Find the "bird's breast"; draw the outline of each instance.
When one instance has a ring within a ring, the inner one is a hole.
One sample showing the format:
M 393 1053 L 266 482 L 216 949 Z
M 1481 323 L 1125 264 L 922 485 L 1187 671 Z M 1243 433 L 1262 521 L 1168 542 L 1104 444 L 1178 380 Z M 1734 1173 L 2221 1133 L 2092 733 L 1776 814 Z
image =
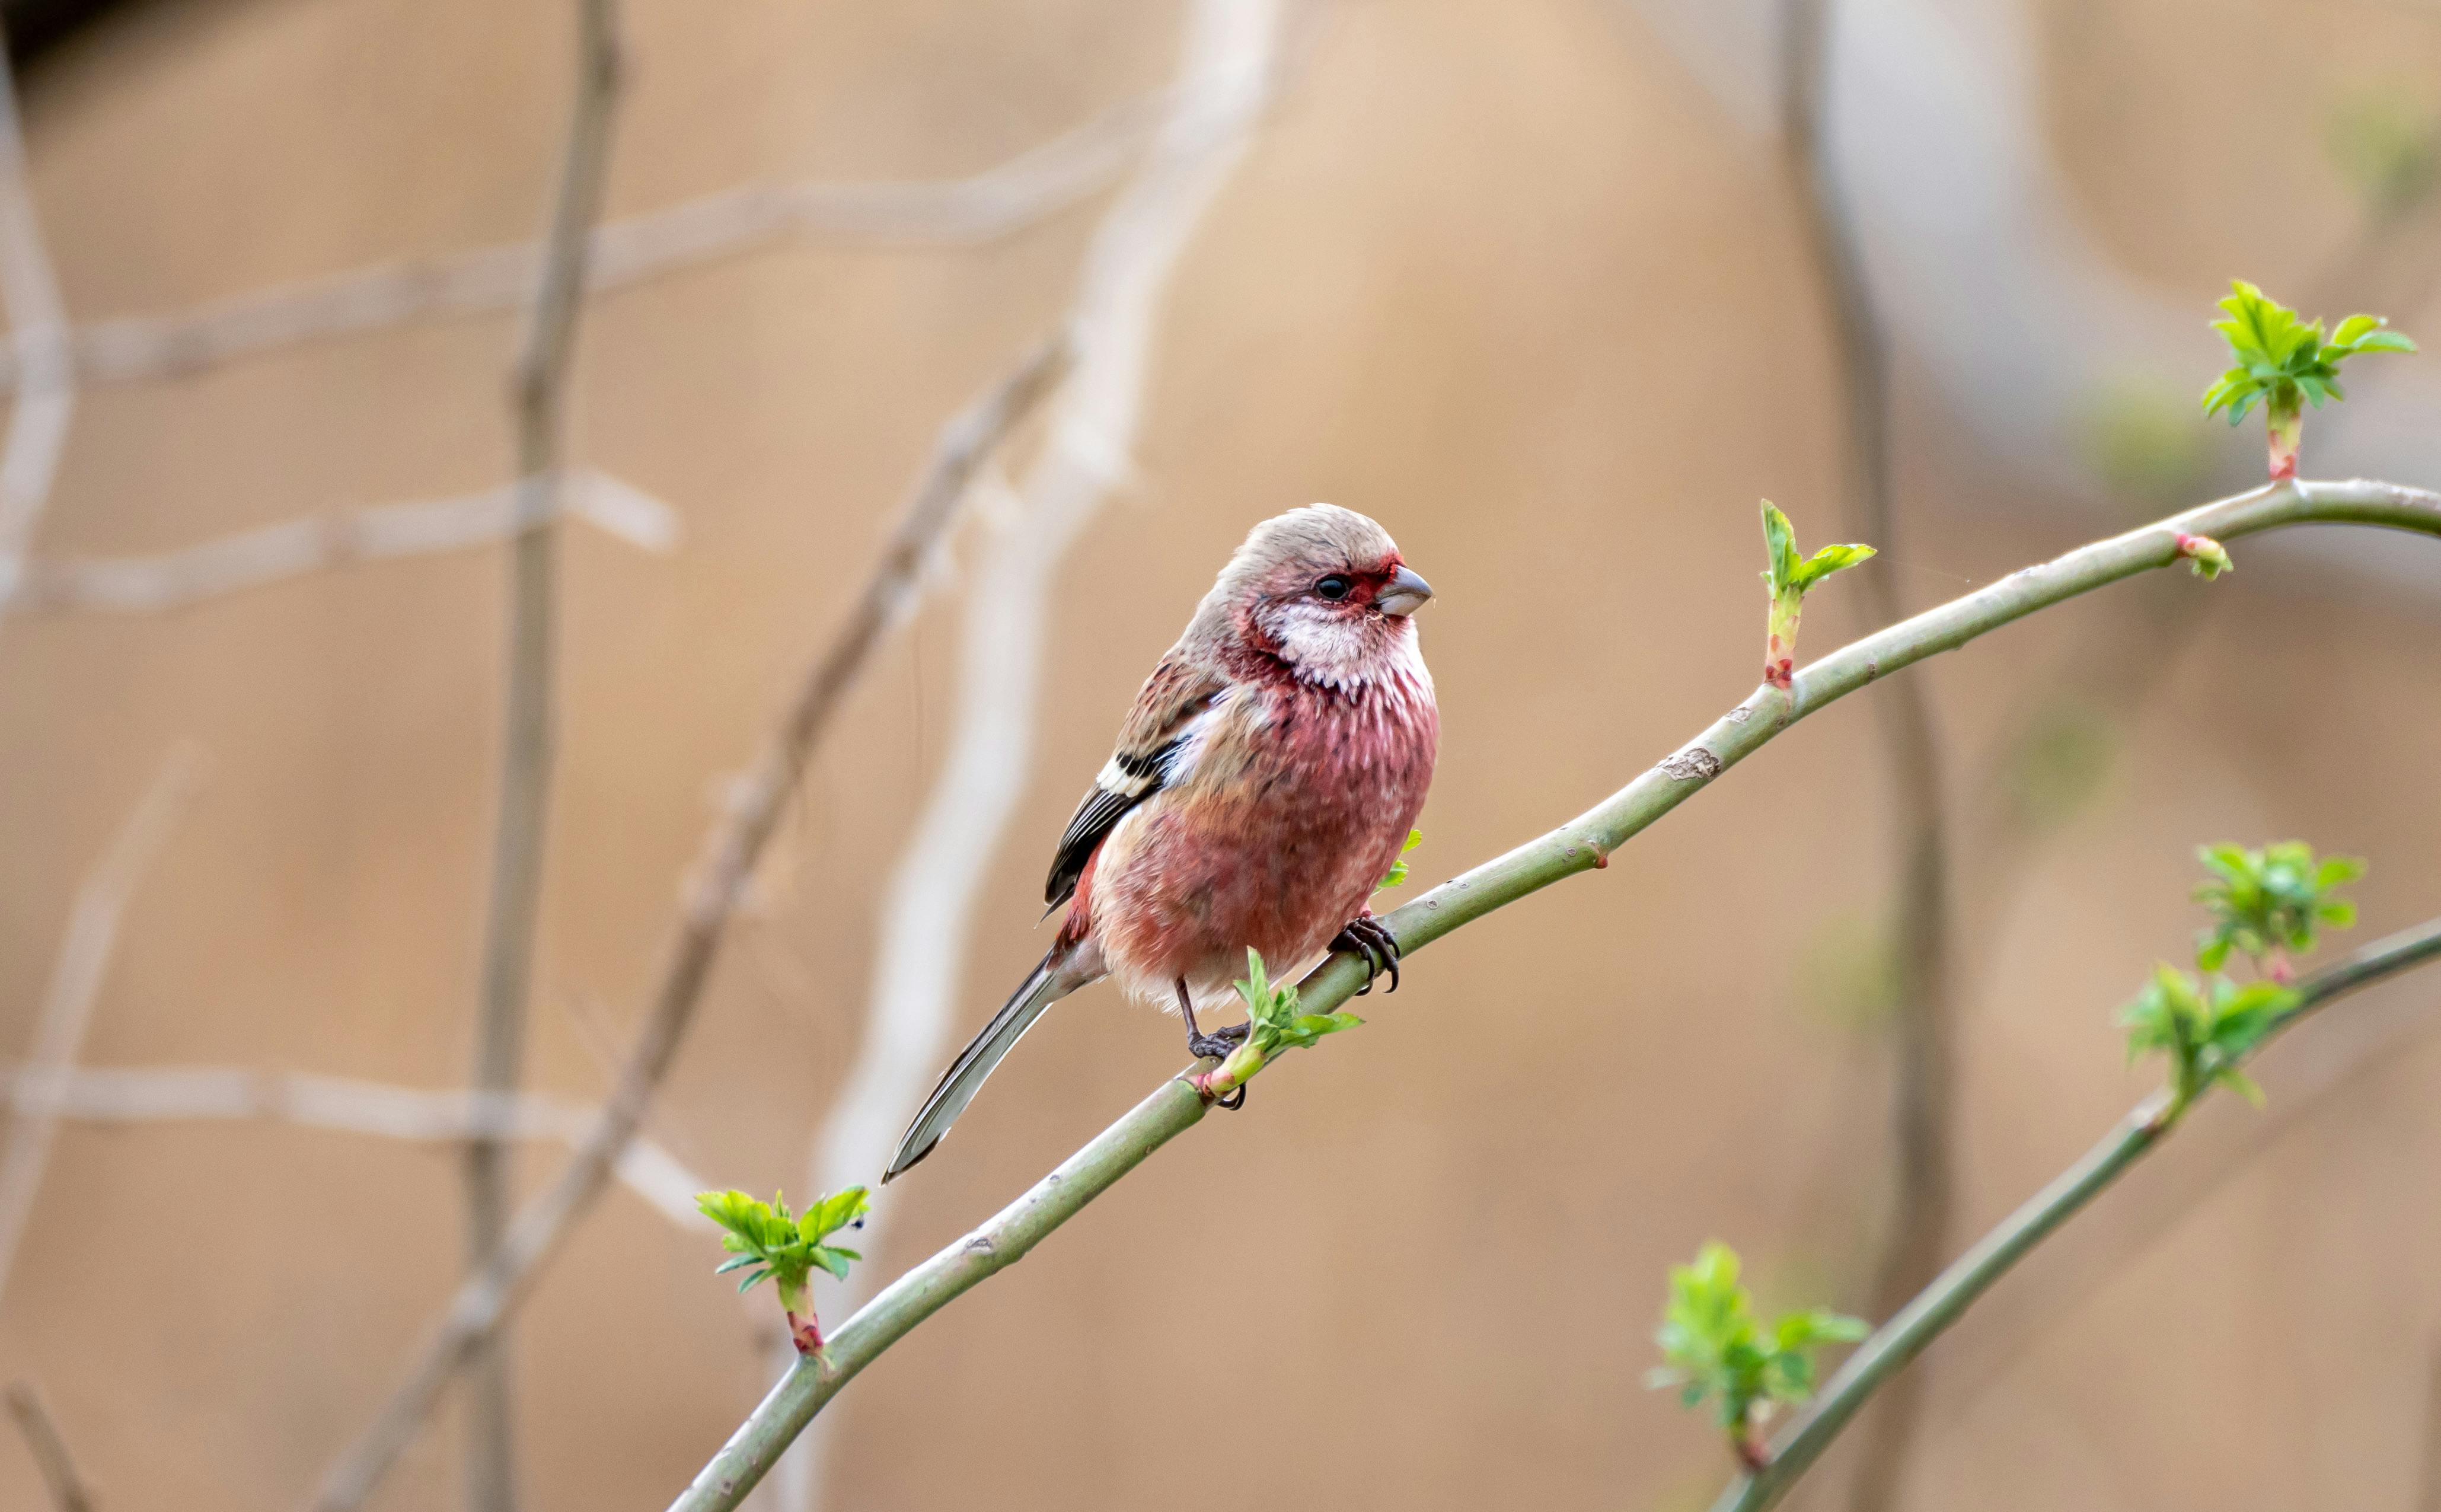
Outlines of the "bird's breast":
M 1428 680 L 1396 676 L 1350 692 L 1285 679 L 1235 692 L 1171 785 L 1122 820 L 1099 857 L 1092 926 L 1121 981 L 1149 999 L 1166 1000 L 1180 976 L 1201 990 L 1241 974 L 1249 945 L 1282 971 L 1318 953 L 1347 919 L 1356 915 L 1396 856 L 1424 801 L 1437 751 L 1437 719 Z

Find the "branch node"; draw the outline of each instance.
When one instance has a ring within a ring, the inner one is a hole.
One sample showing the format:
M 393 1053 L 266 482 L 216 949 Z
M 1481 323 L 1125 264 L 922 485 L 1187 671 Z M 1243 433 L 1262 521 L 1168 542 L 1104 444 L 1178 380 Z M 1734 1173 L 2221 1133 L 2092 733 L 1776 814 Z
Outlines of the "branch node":
M 1718 775 L 1724 765 L 1718 757 L 1706 747 L 1699 745 L 1686 748 L 1660 764 L 1659 768 L 1666 776 L 1678 781 L 1707 781 Z

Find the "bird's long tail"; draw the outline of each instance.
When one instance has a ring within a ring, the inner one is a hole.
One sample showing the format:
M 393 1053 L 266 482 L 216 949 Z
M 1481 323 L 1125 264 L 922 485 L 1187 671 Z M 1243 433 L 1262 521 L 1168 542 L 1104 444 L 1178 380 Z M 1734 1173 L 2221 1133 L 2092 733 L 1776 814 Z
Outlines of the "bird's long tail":
M 1079 971 L 1081 951 L 1072 943 L 1056 944 L 1002 1009 L 960 1053 L 913 1120 L 881 1180 L 885 1184 L 925 1158 L 943 1138 L 995 1069 L 1049 1005 L 1100 976 L 1099 970 Z

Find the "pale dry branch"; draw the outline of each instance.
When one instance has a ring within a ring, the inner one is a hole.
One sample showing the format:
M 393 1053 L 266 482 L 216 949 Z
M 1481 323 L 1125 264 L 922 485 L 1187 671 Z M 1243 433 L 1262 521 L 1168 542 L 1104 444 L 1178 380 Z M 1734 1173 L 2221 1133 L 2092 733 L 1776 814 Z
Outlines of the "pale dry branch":
M 8 1409 L 17 1424 L 51 1498 L 55 1512 L 94 1512 L 96 1502 L 38 1388 L 31 1380 L 13 1381 L 5 1392 Z
M 1056 383 L 1065 361 L 1065 346 L 1056 344 L 1031 354 L 1016 371 L 947 423 L 890 543 L 839 635 L 809 670 L 773 736 L 731 790 L 683 890 L 681 915 L 640 1032 L 593 1130 L 545 1192 L 522 1210 L 489 1262 L 461 1287 L 418 1349 L 406 1376 L 369 1426 L 330 1468 L 311 1503 L 320 1512 L 359 1507 L 426 1420 L 451 1377 L 524 1299 L 537 1276 L 600 1196 L 631 1143 L 689 1029 L 724 936 L 810 755 L 888 631 L 912 608 L 931 551 L 984 462 Z
M 531 1093 L 500 1097 L 452 1089 L 426 1089 L 302 1073 L 197 1066 L 75 1068 L 65 1077 L 44 1080 L 27 1067 L 0 1068 L 0 1102 L 12 1109 L 74 1122 L 112 1125 L 200 1121 L 262 1122 L 418 1143 L 451 1144 L 477 1139 L 555 1142 L 575 1147 L 592 1131 L 601 1115 L 594 1107 Z M 618 1178 L 673 1223 L 695 1233 L 710 1229 L 693 1200 L 705 1185 L 666 1149 L 640 1139 L 622 1156 Z
M 997 848 L 1030 778 L 1043 657 L 1058 573 L 1070 547 L 1131 465 L 1162 298 L 1182 250 L 1237 164 L 1266 103 L 1281 27 L 1276 0 L 1199 0 L 1188 11 L 1170 112 L 1147 159 L 1106 214 L 1093 241 L 1069 320 L 1076 341 L 1076 369 L 1056 411 L 1048 444 L 1017 486 L 1005 524 L 984 542 L 962 613 L 958 678 L 949 747 L 883 894 L 873 981 L 860 1049 L 810 1153 L 809 1191 L 825 1192 L 874 1181 L 938 1071 L 955 1009 L 977 901 Z M 808 1512 L 819 1503 L 824 1433 L 819 1431 L 785 1462 L 777 1490 L 784 1512 Z M 859 1246 L 870 1256 L 886 1242 L 889 1203 L 870 1214 Z M 773 1360 L 782 1373 L 794 1361 L 793 1345 L 780 1341 Z
M 517 449 L 519 530 L 514 539 L 502 729 L 501 779 L 489 875 L 472 1081 L 479 1095 L 513 1093 L 521 1076 L 540 906 L 556 732 L 556 540 L 551 516 L 562 461 L 564 422 L 591 235 L 606 180 L 620 67 L 616 0 L 575 0 L 575 84 L 549 225 L 510 395 Z M 512 1389 L 503 1341 L 495 1339 L 475 1349 L 467 1471 L 471 1512 L 513 1512 L 515 1503 Z M 510 1149 L 499 1141 L 478 1137 L 465 1149 L 466 1244 L 470 1274 L 493 1255 L 511 1214 Z
M 585 288 L 595 295 L 786 243 L 964 246 L 988 243 L 1058 213 L 1109 188 L 1142 151 L 1166 112 L 1157 94 L 1128 100 L 996 166 L 963 178 L 931 182 L 808 183 L 738 188 L 600 226 L 592 234 Z M 537 243 L 485 248 L 419 262 L 386 264 L 254 294 L 181 315 L 100 321 L 73 333 L 74 373 L 89 384 L 184 375 L 281 348 L 365 333 L 421 320 L 465 316 L 515 308 L 531 297 L 540 259 Z M 38 370 L 20 356 L 0 359 L 0 391 L 12 389 Z
M 455 498 L 384 505 L 282 522 L 156 555 L 116 558 L 32 560 L 12 591 L 0 585 L 0 612 L 32 614 L 73 612 L 155 613 L 177 609 L 322 570 L 371 562 L 459 551 L 520 534 L 535 519 L 577 518 L 643 550 L 667 551 L 678 539 L 678 517 L 666 504 L 607 475 L 574 469 L 539 503 L 514 484 Z
M 4 1290 L 30 1218 L 57 1128 L 57 1089 L 69 1077 L 81 1048 L 130 895 L 190 801 L 201 781 L 201 756 L 193 747 L 174 747 L 78 892 L 19 1079 L 29 1095 L 13 1108 L 9 1124 L 5 1155 L 0 1155 L 0 1290 Z
M 5 597 L 18 574 L 52 490 L 75 403 L 67 315 L 42 235 L 30 186 L 15 85 L 4 46 L 0 48 L 0 301 L 5 303 L 10 326 L 9 368 L 21 380 L 4 442 L 0 442 L 0 599 Z

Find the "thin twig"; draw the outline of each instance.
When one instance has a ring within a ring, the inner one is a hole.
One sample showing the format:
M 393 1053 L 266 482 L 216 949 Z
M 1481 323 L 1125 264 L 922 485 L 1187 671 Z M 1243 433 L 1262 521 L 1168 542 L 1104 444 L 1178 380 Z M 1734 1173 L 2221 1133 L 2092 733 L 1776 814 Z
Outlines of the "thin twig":
M 2109 1293 L 2109 1278 L 2124 1273 L 2238 1177 L 2251 1161 L 2308 1123 L 2317 1110 L 2364 1093 L 2367 1079 L 2414 1051 L 2435 1025 L 2377 1024 L 2351 1043 L 2341 1042 L 2336 1058 L 2290 1073 L 2273 1089 L 2276 1097 L 2265 1113 L 2221 1130 L 2216 1143 L 2199 1147 L 2186 1159 L 2187 1180 L 2138 1206 L 2119 1209 L 2112 1222 L 2086 1225 L 2077 1243 L 2058 1245 L 2040 1274 L 2014 1287 L 2006 1303 L 1985 1308 L 1980 1332 L 1998 1341 L 1979 1346 L 1976 1359 L 1945 1377 L 1939 1398 L 1950 1417 L 1963 1413 L 2046 1334 L 2056 1331 L 2070 1317 Z
M 2110 1135 L 1954 1262 L 1932 1284 L 1865 1341 L 1825 1386 L 1820 1398 L 1781 1433 L 1762 1471 L 1739 1477 L 1715 1503 L 1715 1512 L 1761 1512 L 1778 1503 L 1838 1435 L 1873 1394 L 1912 1360 L 2023 1256 L 2102 1192 L 2161 1142 L 2177 1123 L 2166 1092 L 2155 1094 L 2130 1113 Z M 2280 1015 L 2247 1060 L 2270 1040 L 2345 994 L 2441 957 L 2441 919 L 2371 945 L 2339 965 L 2297 983 L 2297 1004 Z
M 1159 92 L 1124 101 L 1071 130 L 968 177 L 934 182 L 751 185 L 599 226 L 592 234 L 585 288 L 596 296 L 795 240 L 845 244 L 972 246 L 1009 235 L 1090 198 L 1114 182 L 1148 141 L 1165 115 L 1166 98 Z M 372 266 L 176 315 L 112 320 L 84 327 L 73 335 L 74 372 L 90 384 L 186 374 L 282 348 L 374 332 L 407 323 L 515 308 L 530 299 L 542 256 L 537 243 L 483 248 L 426 261 Z M 24 359 L 0 356 L 0 391 L 11 390 L 36 370 Z
M 1920 1289 L 1937 1269 L 1955 1200 L 1950 1142 L 1956 1086 L 1948 849 L 1943 800 L 1944 775 L 1926 691 L 1921 679 L 1906 679 L 1877 705 L 1887 751 L 1900 882 L 1890 907 L 1891 1035 L 1896 1059 L 1891 1108 L 1896 1177 L 1868 1299 L 1869 1315 L 1885 1316 Z M 1783 139 L 1804 212 L 1800 218 L 1831 319 L 1837 368 L 1838 413 L 1849 510 L 1861 539 L 1887 552 L 1900 549 L 1892 474 L 1888 339 L 1863 263 L 1853 207 L 1840 178 L 1831 138 L 1831 0 L 1789 0 L 1784 9 Z M 1920 1385 L 1910 1378 L 1887 1394 L 1859 1462 L 1851 1504 L 1860 1512 L 1877 1512 L 1890 1502 L 1919 1416 Z M 1873 618 L 1894 623 L 1903 613 L 1895 576 L 1886 569 L 1861 575 Z
M 23 1379 L 10 1383 L 6 1392 L 7 1407 L 16 1421 L 49 1492 L 56 1512 L 94 1512 L 96 1504 L 87 1481 L 82 1477 L 36 1384 Z
M 576 0 L 576 82 L 536 286 L 512 385 L 521 526 L 513 546 L 511 622 L 505 682 L 501 781 L 492 857 L 472 1083 L 479 1095 L 514 1094 L 521 1073 L 539 911 L 555 739 L 555 533 L 550 516 L 561 461 L 566 401 L 592 230 L 606 177 L 620 64 L 615 0 Z M 467 1463 L 471 1512 L 512 1512 L 515 1504 L 512 1390 L 503 1340 L 478 1345 L 469 1360 L 473 1399 Z M 480 1136 L 467 1147 L 465 1167 L 466 1243 L 470 1274 L 490 1260 L 509 1221 L 511 1147 Z
M 13 589 L 0 584 L 0 613 L 36 614 L 64 612 L 150 613 L 169 611 L 317 571 L 368 562 L 456 551 L 519 534 L 536 519 L 579 518 L 643 550 L 668 551 L 678 538 L 678 518 L 667 505 L 607 475 L 578 469 L 566 471 L 546 498 L 536 501 L 516 483 L 461 497 L 378 506 L 258 528 L 154 556 L 78 560 L 30 560 Z
M 4 1289 L 25 1235 L 57 1127 L 60 1092 L 79 1055 L 130 894 L 183 814 L 201 781 L 201 756 L 193 747 L 174 747 L 79 891 L 19 1080 L 19 1093 L 9 1120 L 5 1156 L 0 1156 L 0 1289 Z
M 1577 819 L 1425 893 L 1383 917 L 1403 952 L 1411 953 L 1476 919 L 1570 876 L 1604 867 L 1611 853 L 1800 719 L 1885 676 L 2077 595 L 2181 560 L 2181 534 L 2230 540 L 2286 526 L 2317 521 L 2371 525 L 2441 537 L 2441 495 L 2380 481 L 2282 483 L 2211 503 L 2030 567 L 1856 641 L 1797 672 L 1787 690 L 1764 685 L 1672 755 Z M 800 1431 L 848 1381 L 924 1320 L 1018 1258 L 1160 1146 L 1201 1120 L 1206 1105 L 1182 1076 L 1166 1084 L 994 1219 L 900 1276 L 832 1334 L 825 1353 L 799 1361 L 671 1505 L 671 1512 L 729 1512 L 753 1487 Z M 1318 966 L 1297 985 L 1303 1012 L 1331 1012 L 1365 985 L 1365 968 L 1352 956 L 1338 953 Z
M 0 297 L 9 317 L 12 368 L 22 389 L 0 448 L 0 599 L 5 599 L 17 578 L 50 495 L 76 403 L 66 313 L 43 238 L 29 183 L 21 116 L 5 45 L 0 44 Z
M 59 1119 L 98 1124 L 138 1124 L 189 1121 L 258 1121 L 420 1143 L 457 1144 L 479 1137 L 523 1141 L 553 1141 L 574 1147 L 591 1131 L 600 1115 L 594 1107 L 530 1093 L 498 1099 L 466 1091 L 426 1089 L 309 1074 L 213 1066 L 80 1068 L 47 1085 L 27 1067 L 0 1068 L 0 1101 L 14 1108 L 43 1108 Z M 627 1149 L 617 1173 L 623 1181 L 678 1227 L 699 1233 L 712 1227 L 695 1207 L 694 1197 L 706 1186 L 666 1148 L 639 1139 Z
M 523 1300 L 541 1269 L 602 1194 L 692 1023 L 727 925 L 785 811 L 804 765 L 886 634 L 916 603 L 925 563 L 984 461 L 1057 382 L 1067 362 L 1064 342 L 1032 353 L 1019 369 L 946 424 L 918 486 L 843 629 L 808 673 L 774 736 L 732 788 L 688 882 L 677 935 L 660 974 L 642 1029 L 593 1130 L 544 1194 L 522 1210 L 490 1262 L 462 1285 L 423 1342 L 403 1379 L 369 1427 L 332 1467 L 312 1503 L 320 1512 L 359 1507 L 423 1425 L 450 1377 Z
M 954 1014 L 968 936 L 987 871 L 977 860 L 996 850 L 1024 793 L 1034 755 L 1038 696 L 1058 573 L 1071 545 L 1132 463 L 1163 290 L 1202 217 L 1232 171 L 1264 108 L 1279 30 L 1276 0 L 1198 0 L 1186 17 L 1169 117 L 1134 178 L 1109 208 L 1090 247 L 1068 323 L 1077 334 L 1076 369 L 1054 419 L 1049 441 L 1018 488 L 1009 525 L 985 545 L 964 603 L 952 734 L 929 795 L 894 867 L 877 921 L 876 964 L 859 1051 L 808 1155 L 811 1192 L 873 1182 L 936 1073 Z M 791 1458 L 777 1486 L 782 1512 L 812 1512 L 820 1502 L 822 1438 L 818 1435 Z M 869 1216 L 859 1246 L 870 1256 L 885 1243 L 891 1207 L 882 1204 Z M 794 1362 L 792 1344 L 775 1344 L 775 1377 Z M 863 1300 L 859 1287 L 832 1306 L 841 1314 Z

